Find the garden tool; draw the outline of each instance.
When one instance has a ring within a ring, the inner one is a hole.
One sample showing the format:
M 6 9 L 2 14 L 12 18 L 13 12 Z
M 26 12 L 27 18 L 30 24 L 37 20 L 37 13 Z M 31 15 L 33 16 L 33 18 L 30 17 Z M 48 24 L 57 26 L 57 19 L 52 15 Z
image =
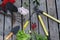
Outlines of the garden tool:
M 60 20 L 59 20 L 55 18 L 50 15 L 49 16 L 46 12 L 42 12 L 43 14 L 44 15 L 57 22 L 60 23 Z
M 34 2 L 35 4 L 33 5 L 35 5 L 33 9 L 34 9 L 35 13 L 37 14 L 37 18 L 38 18 L 41 24 L 46 35 L 49 36 L 48 32 L 42 19 L 40 15 L 38 14 L 40 13 L 46 16 L 59 23 L 60 23 L 60 21 L 53 17 L 49 15 L 43 11 L 39 10 L 38 5 L 39 7 L 38 3 L 40 3 L 36 0 Z M 36 1 L 37 1 L 37 2 L 36 3 Z
M 57 22 L 60 23 L 60 20 L 57 19 L 43 11 L 39 10 L 38 6 L 40 5 L 38 1 L 39 0 L 35 0 L 34 2 L 33 0 L 34 6 L 35 4 L 34 11 L 37 13 L 42 13 L 44 15 Z
M 23 30 L 25 30 L 28 25 L 30 21 L 30 17 L 25 23 L 23 26 Z M 31 16 L 32 18 L 32 15 Z
M 16 6 L 9 2 L 8 2 L 5 7 L 7 11 L 9 11 L 10 12 L 12 16 L 12 20 L 14 20 L 13 23 L 14 25 L 15 21 L 14 19 L 16 18 L 14 16 L 16 15 L 13 15 L 13 12 L 17 12 L 18 10 Z M 13 17 L 14 17 L 14 18 L 13 19 Z
M 10 11 L 11 12 L 17 12 L 18 10 L 16 6 L 9 2 L 6 4 L 6 9 Z
M 37 5 L 36 7 L 35 5 L 34 10 L 36 13 L 37 17 L 39 20 L 41 24 L 46 35 L 48 36 L 48 32 L 44 23 L 40 15 L 39 14 L 39 10 L 37 10 Z
M 41 23 L 43 29 L 47 37 L 49 35 L 45 25 L 42 18 L 39 14 L 37 10 L 36 12 L 37 18 L 38 18 L 40 23 Z
M 16 0 L 1 0 L 0 5 L 0 9 L 1 7 L 3 11 L 6 12 L 7 10 L 6 11 L 7 8 L 5 8 L 6 4 L 8 7 L 8 11 L 9 9 L 11 11 L 9 8 L 10 7 L 12 6 L 9 4 L 10 6 L 8 6 L 8 5 L 9 1 L 12 5 L 15 1 Z M 16 7 L 13 8 L 16 9 Z
M 23 26 L 23 30 L 25 30 L 29 23 L 29 20 L 27 20 Z
M 2 2 L 0 5 L 0 6 L 5 7 L 8 2 L 12 3 L 12 4 L 16 1 L 14 0 L 1 0 Z
M 46 16 L 59 23 L 60 23 L 60 21 L 53 17 L 49 15 L 45 12 L 38 9 L 38 5 L 37 2 L 35 7 L 34 8 L 35 13 L 36 11 L 37 17 L 38 17 L 41 24 L 46 35 L 48 36 L 49 35 L 44 23 L 40 15 L 38 14 L 41 13 Z M 35 2 L 34 1 L 34 3 L 35 3 Z
M 36 13 L 37 17 L 39 20 L 41 24 L 46 35 L 47 37 L 49 35 L 45 25 L 40 15 L 39 16 L 39 11 L 37 5 L 36 7 L 35 5 L 34 10 Z M 41 12 L 40 11 L 40 13 L 41 13 Z
M 42 14 L 55 21 L 59 23 L 60 23 L 60 20 L 57 19 L 50 15 L 45 12 L 40 10 L 35 7 L 34 9 L 37 13 L 41 13 Z
M 38 15 L 39 20 L 42 26 L 44 31 L 47 36 L 49 35 L 45 25 L 40 15 Z
M 14 34 L 17 35 L 15 34 L 19 31 L 20 27 L 21 26 L 18 26 L 14 27 L 7 37 L 4 39 L 9 40 L 7 39 L 12 38 L 10 37 Z

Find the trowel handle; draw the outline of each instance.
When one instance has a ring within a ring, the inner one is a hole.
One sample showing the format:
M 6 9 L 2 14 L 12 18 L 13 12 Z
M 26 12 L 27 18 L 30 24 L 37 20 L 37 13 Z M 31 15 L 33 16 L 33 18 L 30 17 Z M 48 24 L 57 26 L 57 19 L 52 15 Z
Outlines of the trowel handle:
M 29 20 L 27 20 L 23 26 L 23 30 L 25 30 L 25 29 L 28 25 L 29 24 Z
M 50 15 L 49 15 L 45 12 L 43 12 L 43 16 L 44 15 L 57 22 L 60 23 L 60 20 L 57 19 Z
M 6 40 L 10 39 L 13 34 L 12 31 L 6 38 Z
M 38 15 L 39 20 L 45 33 L 47 36 L 49 35 L 45 25 L 40 15 Z

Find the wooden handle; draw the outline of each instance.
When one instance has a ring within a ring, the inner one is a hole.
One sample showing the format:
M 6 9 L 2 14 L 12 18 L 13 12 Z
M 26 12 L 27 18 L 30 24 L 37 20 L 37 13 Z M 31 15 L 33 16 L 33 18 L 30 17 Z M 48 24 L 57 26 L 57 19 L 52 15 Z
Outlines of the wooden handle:
M 29 21 L 26 21 L 24 25 L 23 24 L 23 29 L 24 31 L 26 27 L 27 27 L 29 23 Z
M 39 20 L 43 28 L 46 35 L 48 36 L 48 32 L 44 23 L 40 15 L 38 15 Z
M 6 38 L 6 40 L 8 40 L 10 38 L 12 38 L 10 37 L 14 34 L 11 32 Z
M 57 22 L 60 23 L 60 20 L 57 19 L 51 16 L 44 12 L 43 11 L 43 15 L 47 16 L 48 17 Z

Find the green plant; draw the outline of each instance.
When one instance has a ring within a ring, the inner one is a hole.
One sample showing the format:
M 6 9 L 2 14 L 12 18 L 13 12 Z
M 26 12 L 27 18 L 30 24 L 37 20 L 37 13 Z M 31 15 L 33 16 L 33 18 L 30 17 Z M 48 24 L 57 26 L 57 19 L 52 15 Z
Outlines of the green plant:
M 32 31 L 31 30 L 32 40 L 48 40 L 46 36 L 39 34 L 38 35 L 35 31 L 36 26 L 37 27 L 36 23 L 34 23 L 31 25 Z
M 34 5 L 36 2 L 37 6 L 40 5 L 39 2 L 41 0 L 34 0 L 33 3 Z
M 39 34 L 37 34 L 36 37 L 37 40 L 48 40 L 46 36 Z
M 16 40 L 29 40 L 31 36 L 29 35 L 31 34 L 27 34 L 23 31 L 18 31 L 18 33 L 16 35 Z
M 49 40 L 46 38 L 48 37 L 41 34 L 37 34 L 37 33 L 33 31 L 31 35 L 32 35 L 31 38 L 32 36 L 32 40 Z
M 29 6 L 29 3 L 24 2 L 24 6 L 27 7 Z

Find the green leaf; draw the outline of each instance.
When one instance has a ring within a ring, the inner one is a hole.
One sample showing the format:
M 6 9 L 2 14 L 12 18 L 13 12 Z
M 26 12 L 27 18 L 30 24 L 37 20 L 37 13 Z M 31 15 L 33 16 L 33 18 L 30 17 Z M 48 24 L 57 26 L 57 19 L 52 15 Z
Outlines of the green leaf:
M 35 39 L 38 40 L 48 40 L 47 37 L 47 36 L 41 34 L 37 34 L 34 30 L 32 33 L 32 36 L 33 40 Z
M 18 31 L 18 33 L 16 35 L 16 40 L 26 40 L 30 39 L 31 35 L 30 37 L 30 34 L 27 34 L 23 31 Z
M 48 40 L 47 37 L 40 34 L 39 34 L 36 36 L 37 40 Z
M 28 6 L 28 5 L 25 1 L 24 4 L 27 8 Z
M 36 0 L 32 2 L 35 3 L 38 5 L 40 5 L 38 1 L 39 0 Z

